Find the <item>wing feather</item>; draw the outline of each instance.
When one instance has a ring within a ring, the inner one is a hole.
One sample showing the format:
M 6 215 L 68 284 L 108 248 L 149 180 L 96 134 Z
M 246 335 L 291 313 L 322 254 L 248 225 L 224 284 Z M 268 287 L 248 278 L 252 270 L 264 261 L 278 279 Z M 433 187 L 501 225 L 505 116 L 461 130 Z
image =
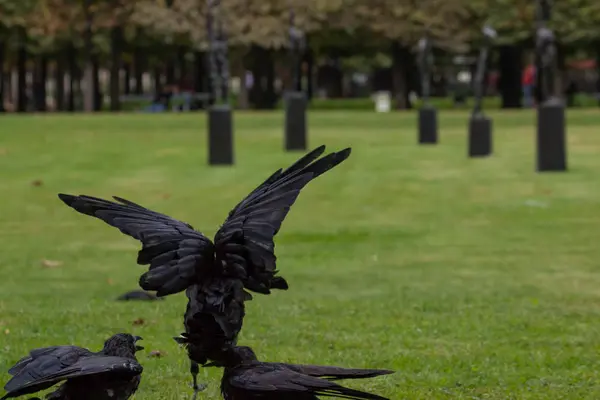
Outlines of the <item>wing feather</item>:
M 347 388 L 329 380 L 303 374 L 298 372 L 283 368 L 270 368 L 273 367 L 264 363 L 261 367 L 249 369 L 243 372 L 229 378 L 229 383 L 236 388 L 248 391 L 260 393 L 276 392 L 283 397 L 287 394 L 302 392 L 325 396 L 332 396 L 350 399 L 381 400 L 390 400 L 384 397 L 369 393 Z
M 124 234 L 138 240 L 142 243 L 142 248 L 138 253 L 137 262 L 141 265 L 149 265 L 149 270 L 140 277 L 139 283 L 142 289 L 156 291 L 157 296 L 160 297 L 182 291 L 194 283 L 197 277 L 202 274 L 204 268 L 210 268 L 212 264 L 214 249 L 211 241 L 188 224 L 119 197 L 113 198 L 122 204 L 84 195 L 76 196 L 64 194 L 59 194 L 59 198 L 70 207 L 83 214 L 95 217 L 118 229 Z
M 33 393 L 46 389 L 60 382 L 68 379 L 100 374 L 114 374 L 125 378 L 141 374 L 143 367 L 136 360 L 120 357 L 99 355 L 88 352 L 88 354 L 72 351 L 65 353 L 61 351 L 54 351 L 40 356 L 16 374 L 5 386 L 7 393 L 2 399 Z
M 369 378 L 383 375 L 392 374 L 395 372 L 391 370 L 375 369 L 361 369 L 347 368 L 332 366 L 323 366 L 299 364 L 275 363 L 263 363 L 266 364 L 273 364 L 277 366 L 282 366 L 293 371 L 315 377 L 319 377 L 331 380 L 346 379 L 356 379 Z
M 277 272 L 274 238 L 278 233 L 285 218 L 303 188 L 312 180 L 338 165 L 349 157 L 351 151 L 349 148 L 320 157 L 325 150 L 325 146 L 320 146 L 301 158 L 284 171 L 280 169 L 273 174 L 241 201 L 229 214 L 225 222 L 218 231 L 214 239 L 217 264 L 223 265 L 227 269 L 229 260 L 235 259 L 234 273 L 243 280 L 246 288 L 253 291 L 268 294 L 271 288 L 287 289 L 287 284 L 283 278 L 275 276 Z

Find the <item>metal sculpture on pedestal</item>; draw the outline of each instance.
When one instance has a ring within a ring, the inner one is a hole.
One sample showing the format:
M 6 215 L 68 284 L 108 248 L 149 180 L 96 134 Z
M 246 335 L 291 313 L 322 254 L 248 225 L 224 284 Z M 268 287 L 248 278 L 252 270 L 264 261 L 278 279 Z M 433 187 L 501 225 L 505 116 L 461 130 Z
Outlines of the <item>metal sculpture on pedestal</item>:
M 552 14 L 550 0 L 538 0 L 536 39 L 536 65 L 537 73 L 541 74 L 540 103 L 538 107 L 537 126 L 537 171 L 567 171 L 566 152 L 566 132 L 565 109 L 563 100 L 557 95 L 555 86 L 556 68 L 556 45 L 554 32 L 546 26 Z
M 423 103 L 419 111 L 419 144 L 436 144 L 438 139 L 437 126 L 437 110 L 429 103 L 430 89 L 430 81 L 431 67 L 433 62 L 433 58 L 431 52 L 431 43 L 430 39 L 427 35 L 418 42 L 419 62 L 419 66 L 421 74 L 421 88 Z
M 211 94 L 214 99 L 214 104 L 208 110 L 209 165 L 230 165 L 234 163 L 233 148 L 233 131 L 232 112 L 229 103 L 229 67 L 227 49 L 227 39 L 223 27 L 222 19 L 220 15 L 220 0 L 207 0 L 207 25 L 209 69 L 211 84 Z
M 306 94 L 302 90 L 300 65 L 306 46 L 306 44 L 304 32 L 297 28 L 295 24 L 295 13 L 293 8 L 290 8 L 290 27 L 289 31 L 290 39 L 290 49 L 292 69 L 293 87 L 286 93 L 285 104 L 285 146 L 286 150 L 306 150 L 307 146 L 307 99 Z
M 489 50 L 493 41 L 497 36 L 496 32 L 490 25 L 485 25 L 482 31 L 484 37 L 484 41 L 480 51 L 476 72 L 474 85 L 475 99 L 475 103 L 469 123 L 469 147 L 468 151 L 470 157 L 478 157 L 490 155 L 492 150 L 492 122 L 490 118 L 484 115 L 482 105 L 484 90 L 487 62 Z

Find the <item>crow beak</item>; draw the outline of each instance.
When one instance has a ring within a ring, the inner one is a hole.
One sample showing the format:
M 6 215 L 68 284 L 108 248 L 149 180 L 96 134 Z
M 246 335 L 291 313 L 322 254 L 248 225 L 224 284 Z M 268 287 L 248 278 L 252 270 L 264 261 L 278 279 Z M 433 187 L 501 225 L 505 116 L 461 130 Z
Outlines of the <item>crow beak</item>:
M 136 343 L 135 347 L 137 352 L 138 351 L 143 350 L 144 348 L 143 346 L 137 345 L 137 343 L 139 340 L 143 340 L 143 338 L 139 336 L 135 336 L 134 338 L 134 342 Z

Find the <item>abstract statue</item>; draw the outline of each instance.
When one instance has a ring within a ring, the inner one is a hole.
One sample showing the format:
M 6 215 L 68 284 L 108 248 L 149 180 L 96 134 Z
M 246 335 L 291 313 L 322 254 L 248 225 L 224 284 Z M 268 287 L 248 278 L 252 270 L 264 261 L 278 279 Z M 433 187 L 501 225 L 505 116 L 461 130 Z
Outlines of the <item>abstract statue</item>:
M 542 80 L 541 87 L 541 99 L 545 100 L 556 95 L 555 90 L 556 62 L 556 46 L 554 33 L 546 25 L 550 18 L 551 8 L 550 0 L 538 0 L 538 8 L 537 13 L 538 25 L 536 31 L 536 50 L 538 62 L 538 73 L 541 73 Z
M 229 67 L 227 49 L 228 49 L 226 33 L 224 33 L 222 19 L 220 15 L 220 0 L 207 0 L 207 29 L 209 48 L 209 69 L 212 93 L 217 104 L 228 101 L 229 83 Z
M 285 120 L 284 124 L 285 146 L 286 150 L 290 151 L 301 150 L 306 150 L 307 146 L 307 98 L 305 93 L 303 92 L 301 79 L 302 73 L 301 67 L 302 57 L 305 51 L 306 46 L 305 33 L 296 27 L 296 14 L 291 0 L 288 0 L 288 6 L 290 11 L 289 18 L 290 62 L 292 81 L 290 90 L 286 93 L 285 100 Z
M 305 36 L 304 32 L 296 27 L 295 22 L 295 13 L 293 8 L 290 8 L 290 25 L 289 32 L 292 66 L 293 86 L 293 90 L 299 90 L 300 86 L 300 77 L 299 64 L 306 45 Z
M 493 41 L 497 36 L 497 33 L 491 26 L 487 25 L 482 30 L 484 37 L 484 42 L 481 48 L 477 66 L 474 85 L 475 97 L 475 103 L 472 115 L 475 116 L 481 115 L 482 111 L 482 105 L 484 82 L 489 49 Z
M 419 56 L 418 58 L 419 62 L 419 66 L 421 73 L 421 79 L 422 97 L 425 105 L 429 103 L 430 91 L 430 78 L 432 61 L 431 52 L 431 45 L 430 40 L 428 36 L 424 36 L 423 38 L 419 40 L 418 46 Z

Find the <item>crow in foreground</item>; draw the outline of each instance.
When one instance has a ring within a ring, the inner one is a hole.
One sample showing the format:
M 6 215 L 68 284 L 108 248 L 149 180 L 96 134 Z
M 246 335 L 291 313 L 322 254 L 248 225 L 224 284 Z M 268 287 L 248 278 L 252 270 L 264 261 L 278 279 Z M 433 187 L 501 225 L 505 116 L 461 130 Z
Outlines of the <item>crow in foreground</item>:
M 344 387 L 334 382 L 334 380 L 367 378 L 394 373 L 390 370 L 364 369 L 351 369 L 329 366 L 302 365 L 266 362 L 260 362 L 251 348 L 242 346 L 238 347 L 233 346 L 226 354 L 220 362 L 211 363 L 211 365 L 225 367 L 221 385 L 221 390 L 224 400 L 315 400 L 322 396 L 354 399 L 389 400 L 380 396 Z
M 286 290 L 288 285 L 284 278 L 277 275 L 274 238 L 303 187 L 312 180 L 346 160 L 352 152 L 350 148 L 321 157 L 326 146 L 320 146 L 301 158 L 285 170 L 278 170 L 257 187 L 234 208 L 216 234 L 213 242 L 190 225 L 118 197 L 114 197 L 119 203 L 83 195 L 77 196 L 59 194 L 60 199 L 78 212 L 98 218 L 143 243 L 136 262 L 142 265 L 150 265 L 149 270 L 140 277 L 139 283 L 142 289 L 156 291 L 158 298 L 186 290 L 188 301 L 184 318 L 185 332 L 174 340 L 186 346 L 190 360 L 195 399 L 200 388 L 196 382 L 200 364 L 204 365 L 210 360 L 217 360 L 223 350 L 235 345 L 245 314 L 244 302 L 253 298 L 246 290 L 269 295 L 272 289 Z
M 30 355 L 21 359 L 9 370 L 9 374 L 13 376 L 4 388 L 8 392 L 1 400 L 38 392 L 49 388 L 62 381 L 66 381 L 55 391 L 47 395 L 46 400 L 127 400 L 135 393 L 141 380 L 142 366 L 136 361 L 135 352 L 144 348 L 135 344 L 141 337 L 123 333 L 119 333 L 108 339 L 104 344 L 104 348 L 100 352 L 95 353 L 83 348 L 75 346 L 56 346 L 31 350 Z

